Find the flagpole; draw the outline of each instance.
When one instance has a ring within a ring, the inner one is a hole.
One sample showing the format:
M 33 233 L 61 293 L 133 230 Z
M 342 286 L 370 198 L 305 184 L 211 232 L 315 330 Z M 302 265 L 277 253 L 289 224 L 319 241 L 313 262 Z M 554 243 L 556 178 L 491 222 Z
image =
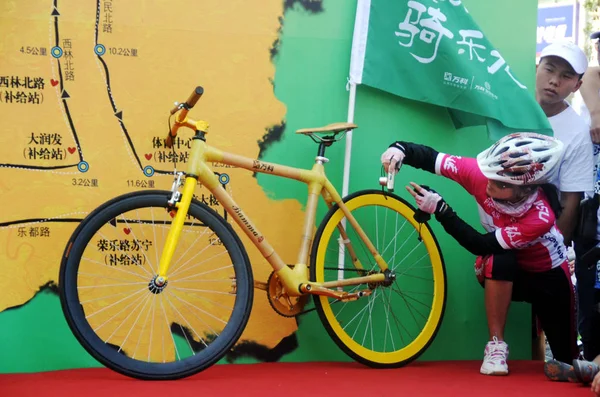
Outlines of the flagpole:
M 343 176 L 342 197 L 347 196 L 349 191 L 350 167 L 351 158 L 352 138 L 352 131 L 348 131 L 345 138 L 345 146 L 344 165 Z M 347 123 L 353 123 L 354 121 L 355 100 L 356 96 L 356 84 L 352 83 L 349 83 L 349 99 L 348 110 Z
M 352 43 L 349 77 L 346 88 L 349 93 L 349 97 L 347 122 L 354 123 L 355 101 L 357 84 L 361 84 L 364 64 L 371 0 L 357 0 L 355 20 Z M 346 135 L 342 192 L 342 197 L 346 196 L 349 192 L 350 170 L 352 139 L 352 131 L 349 131 Z
M 362 82 L 362 71 L 364 63 L 367 33 L 368 29 L 369 12 L 371 0 L 357 0 L 357 4 L 351 54 L 350 71 L 346 88 L 349 92 L 349 97 L 347 122 L 353 123 L 354 119 L 356 92 L 356 86 Z M 346 135 L 342 191 L 342 197 L 348 196 L 349 191 L 352 139 L 353 131 L 348 131 Z M 340 237 L 339 243 L 338 260 L 338 280 L 344 279 L 345 245 Z M 343 229 L 346 229 L 346 218 L 341 220 Z

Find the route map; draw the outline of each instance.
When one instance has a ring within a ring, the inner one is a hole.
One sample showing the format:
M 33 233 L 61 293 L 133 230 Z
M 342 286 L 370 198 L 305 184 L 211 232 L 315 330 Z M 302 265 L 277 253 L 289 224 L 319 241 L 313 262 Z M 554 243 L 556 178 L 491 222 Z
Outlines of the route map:
M 173 151 L 164 147 L 169 112 L 175 101 L 183 101 L 198 84 L 204 86 L 205 94 L 190 114 L 192 118 L 210 121 L 209 142 L 222 149 L 255 158 L 284 131 L 286 107 L 274 95 L 273 83 L 275 68 L 272 57 L 276 54 L 285 9 L 296 2 L 285 0 L 237 1 L 189 1 L 149 2 L 142 0 L 18 0 L 0 2 L 0 194 L 2 205 L 0 216 L 0 259 L 4 276 L 0 280 L 0 311 L 25 305 L 41 290 L 56 290 L 60 262 L 66 242 L 80 221 L 97 206 L 116 196 L 139 189 L 171 189 L 174 168 L 185 170 L 192 133 L 181 129 Z M 214 164 L 214 171 L 229 175 L 228 190 L 285 259 L 294 262 L 302 229 L 288 231 L 284 226 L 303 222 L 302 204 L 295 200 L 271 200 L 249 171 Z M 263 291 L 256 290 L 252 316 L 242 339 L 271 348 L 296 330 L 296 320 L 280 317 L 271 309 Z M 256 280 L 265 281 L 272 270 L 243 235 Z M 222 213 L 218 202 L 206 190 L 198 189 L 197 198 Z

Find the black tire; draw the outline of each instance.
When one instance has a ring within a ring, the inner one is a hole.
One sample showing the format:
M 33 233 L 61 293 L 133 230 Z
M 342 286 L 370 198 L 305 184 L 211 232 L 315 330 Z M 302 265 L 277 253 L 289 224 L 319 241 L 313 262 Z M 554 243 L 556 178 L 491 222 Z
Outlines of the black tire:
M 393 368 L 407 364 L 424 352 L 434 339 L 442 321 L 446 303 L 446 275 L 444 262 L 436 239 L 428 224 L 418 224 L 414 219 L 414 208 L 398 196 L 375 190 L 364 190 L 344 198 L 345 204 L 386 263 L 392 275 L 387 282 L 365 285 L 337 287 L 333 290 L 363 294 L 356 300 L 339 300 L 325 296 L 315 296 L 315 307 L 324 326 L 333 340 L 344 352 L 357 361 L 369 366 L 379 368 Z M 344 224 L 345 236 L 340 233 L 345 218 L 341 209 L 336 205 L 325 216 L 316 234 L 312 249 L 310 267 L 312 282 L 330 282 L 381 272 L 371 252 L 348 221 Z M 346 244 L 351 242 L 351 250 Z
M 163 290 L 151 289 L 152 276 L 156 275 L 159 258 L 172 215 L 168 201 L 172 192 L 155 190 L 125 194 L 102 205 L 85 218 L 70 238 L 61 263 L 59 281 L 61 305 L 70 328 L 81 345 L 96 359 L 110 369 L 131 377 L 150 380 L 178 379 L 194 374 L 214 364 L 226 354 L 240 337 L 250 316 L 253 298 L 253 279 L 248 256 L 238 236 L 221 216 L 203 203 L 193 200 L 168 275 L 168 282 Z M 189 276 L 189 271 L 202 267 L 205 272 Z M 131 302 L 117 312 L 115 306 Z M 113 293 L 117 287 L 126 292 Z M 203 243 L 200 252 L 197 243 Z

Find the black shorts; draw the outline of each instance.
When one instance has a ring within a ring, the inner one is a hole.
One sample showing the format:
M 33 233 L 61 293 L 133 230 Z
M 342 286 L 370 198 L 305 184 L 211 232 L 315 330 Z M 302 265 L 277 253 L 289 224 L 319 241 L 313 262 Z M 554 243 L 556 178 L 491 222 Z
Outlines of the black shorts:
M 553 353 L 555 359 L 565 362 L 570 362 L 579 355 L 576 340 L 577 336 L 575 322 L 575 302 L 574 293 L 567 262 L 561 266 L 542 272 L 526 272 L 518 266 L 515 251 L 508 251 L 479 259 L 476 263 L 476 273 L 481 284 L 485 287 L 485 280 L 489 279 L 513 282 L 512 301 L 522 301 L 531 303 L 545 333 Z

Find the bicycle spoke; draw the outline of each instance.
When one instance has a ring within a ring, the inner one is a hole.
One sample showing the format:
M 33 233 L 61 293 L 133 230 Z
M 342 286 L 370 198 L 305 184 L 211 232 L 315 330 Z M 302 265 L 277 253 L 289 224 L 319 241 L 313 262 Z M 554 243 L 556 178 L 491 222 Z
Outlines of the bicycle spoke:
M 190 278 L 195 277 L 202 276 L 227 269 L 233 270 L 233 265 L 228 265 L 218 268 L 214 269 L 200 273 L 190 276 L 182 278 L 178 278 L 178 279 L 171 281 L 174 282 L 180 282 L 185 280 L 189 280 Z M 209 281 L 207 280 L 194 280 L 197 281 Z M 222 280 L 213 280 L 216 281 L 224 281 Z M 229 278 L 228 282 L 232 282 Z
M 147 362 L 150 362 L 151 356 L 151 352 L 153 337 L 155 319 L 156 309 L 156 305 L 157 295 L 155 295 L 153 299 L 152 312 L 152 320 L 150 330 L 150 334 L 148 346 L 148 353 Z M 164 343 L 162 344 L 163 348 L 163 363 L 164 361 Z
M 171 323 L 168 318 L 164 306 L 163 302 L 164 296 L 161 296 L 160 303 L 163 313 L 165 319 L 165 323 L 169 333 L 169 335 L 175 351 L 175 356 L 177 360 L 181 360 L 181 359 L 171 328 L 170 323 L 171 325 Z M 164 333 L 163 336 L 163 358 L 164 356 L 164 345 L 165 347 L 164 338 Z
M 140 295 L 133 301 L 126 306 L 111 317 L 109 318 L 103 323 L 98 327 L 95 328 L 95 331 L 97 331 L 104 327 L 105 325 L 110 323 L 118 316 L 122 313 L 124 312 L 130 307 L 139 301 L 140 303 L 144 300 L 144 295 Z M 117 329 L 125 322 L 119 322 L 120 325 L 119 325 Z M 106 344 L 110 340 L 110 336 L 105 342 Z M 87 320 L 88 319 L 92 316 L 87 316 Z M 98 313 L 97 311 L 94 315 Z
M 152 310 L 149 308 L 146 315 L 142 329 L 138 338 L 137 341 L 135 348 L 131 357 L 134 358 L 136 357 L 138 349 L 144 333 L 145 328 L 146 330 L 146 325 L 150 316 L 150 314 Z M 150 305 L 150 307 L 154 307 L 156 296 L 156 295 L 152 298 L 153 302 Z M 148 340 L 152 341 L 151 337 L 152 333 L 152 328 L 150 328 L 150 339 Z M 146 301 L 150 303 L 150 300 Z M 151 343 L 150 341 L 149 346 Z
M 218 321 L 223 325 L 227 324 L 225 321 L 218 318 L 209 313 L 197 306 L 192 304 L 189 302 L 173 293 L 171 294 L 181 302 L 190 308 L 194 309 L 199 312 L 208 316 Z M 212 327 L 209 323 L 205 321 L 192 311 L 190 309 L 190 313 L 199 321 L 209 328 L 212 334 L 218 336 L 220 332 Z M 202 343 L 208 346 L 203 340 L 202 338 Z M 231 312 L 234 308 L 229 308 Z
M 139 290 L 131 295 L 118 301 L 95 312 L 90 314 L 86 314 L 86 319 L 88 319 L 88 320 L 92 317 L 118 304 L 126 300 L 146 291 L 145 287 L 144 289 Z
M 173 260 L 172 262 L 174 265 L 172 269 L 171 276 L 175 275 L 177 273 L 190 261 L 198 255 L 203 252 L 211 246 L 208 245 L 197 253 L 189 260 L 183 264 L 179 265 L 181 261 L 190 250 L 196 245 L 200 238 L 206 235 L 209 229 L 205 228 L 201 235 L 196 237 L 192 244 L 190 244 L 188 248 L 180 255 L 177 260 Z M 193 223 L 195 220 L 192 223 L 193 226 Z
M 209 247 L 207 247 L 197 253 L 191 258 L 183 264 L 175 271 L 171 273 L 170 277 L 174 277 L 174 276 L 182 271 L 188 271 L 212 260 L 212 259 L 220 257 L 222 255 L 226 254 L 226 250 L 218 254 L 204 260 L 186 269 L 185 266 L 187 264 L 199 255 L 203 253 Z
M 122 214 L 122 217 L 126 225 L 129 229 L 134 239 L 134 241 L 141 241 L 143 240 L 138 240 L 135 233 L 133 228 L 131 228 L 129 224 Z M 142 253 L 146 261 L 146 264 L 147 262 L 152 270 L 152 268 L 151 261 L 149 260 L 143 247 L 141 247 L 140 250 Z M 133 261 L 136 263 L 137 265 L 137 261 Z
M 159 247 L 154 246 L 154 250 L 155 254 L 156 266 L 153 266 L 151 261 L 148 258 L 147 261 L 154 274 L 158 274 L 159 263 L 159 259 L 158 255 Z M 154 207 L 150 207 L 150 216 L 152 228 L 153 235 L 154 239 L 152 240 L 155 244 L 157 243 L 155 227 Z M 139 226 L 140 224 L 140 230 L 143 238 L 146 241 L 150 241 L 146 237 L 145 232 L 144 234 L 144 229 L 141 225 L 143 225 L 142 218 L 139 214 L 139 209 L 136 209 L 136 214 L 138 221 Z
M 389 309 L 388 311 L 391 315 L 394 321 L 394 323 L 396 327 L 397 333 L 400 337 L 403 344 L 403 346 L 407 344 L 402 336 L 402 330 L 404 330 L 406 334 L 408 334 L 412 340 L 413 338 L 408 330 L 403 324 L 395 313 L 391 308 L 392 304 L 391 303 L 391 293 L 390 291 L 390 295 L 388 298 L 388 302 L 387 300 L 386 305 Z
M 132 282 L 130 283 L 124 283 L 116 284 L 104 285 L 84 286 L 79 286 L 78 289 L 87 289 L 91 288 L 96 289 L 100 287 L 109 287 L 122 286 L 141 285 L 147 285 L 147 283 L 143 282 Z
M 146 299 L 145 301 L 144 299 L 144 306 L 139 310 L 138 315 L 129 330 L 129 331 L 123 341 L 121 347 L 125 346 L 129 337 L 130 336 L 146 306 L 150 300 Z M 139 303 L 134 310 L 130 313 L 130 315 L 134 313 L 139 305 Z M 122 323 L 123 325 L 129 316 Z
M 166 293 L 165 298 L 172 309 L 183 321 L 190 329 L 200 340 L 202 339 L 196 331 L 183 316 L 179 310 L 178 310 L 168 297 L 172 294 Z M 192 354 L 195 355 L 195 352 L 188 337 L 186 330 L 183 327 L 181 323 L 176 323 L 178 324 L 182 334 L 184 337 Z
M 400 248 L 396 249 L 396 246 L 398 238 L 398 237 L 401 233 L 406 225 L 410 225 L 410 223 L 406 220 L 405 220 L 400 228 L 398 229 L 396 224 L 396 229 L 395 227 L 396 232 L 390 241 L 386 246 L 380 253 L 383 257 L 391 245 L 394 244 L 394 253 L 391 255 L 394 256 L 401 250 L 404 245 L 404 243 Z M 406 244 L 407 241 L 408 243 L 408 239 L 404 239 Z
M 412 265 L 408 267 L 403 271 L 402 275 L 408 271 L 416 267 L 416 265 L 422 261 L 423 259 L 428 258 L 428 254 L 426 253 L 419 259 L 418 259 L 411 264 Z M 418 247 L 415 247 L 402 261 L 394 266 L 394 269 L 398 268 L 410 255 Z
M 384 345 L 383 350 L 387 352 L 387 347 L 388 335 L 389 333 L 390 342 L 392 345 L 392 351 L 396 351 L 396 345 L 394 341 L 393 335 L 391 331 L 390 316 L 390 312 L 392 311 L 390 301 L 391 289 L 387 291 L 388 296 L 386 303 L 385 293 L 387 292 L 382 292 L 382 300 L 385 304 L 384 308 L 385 316 L 385 328 Z
M 414 306 L 409 304 L 405 295 L 400 292 L 395 290 L 396 294 L 402 299 L 408 309 L 409 312 L 415 323 L 417 323 L 417 320 L 413 312 L 413 310 Z M 415 312 L 416 310 L 418 314 L 421 314 L 416 309 L 415 307 Z
M 111 267 L 107 268 L 106 264 L 91 259 L 86 257 L 82 257 L 81 260 L 87 261 L 89 263 L 97 264 L 106 270 L 106 269 L 115 270 L 129 274 L 142 279 L 146 280 L 146 278 L 140 274 L 123 269 L 119 267 Z
M 413 231 L 409 237 L 405 239 L 402 245 L 394 252 L 393 256 L 394 256 L 407 244 L 408 244 L 412 237 L 415 233 L 414 229 Z M 419 247 L 422 243 L 420 242 L 417 246 L 413 247 L 413 249 L 406 255 L 404 255 L 404 257 L 401 262 L 395 265 L 394 268 L 395 268 L 400 265 L 403 261 L 407 259 L 413 251 Z

